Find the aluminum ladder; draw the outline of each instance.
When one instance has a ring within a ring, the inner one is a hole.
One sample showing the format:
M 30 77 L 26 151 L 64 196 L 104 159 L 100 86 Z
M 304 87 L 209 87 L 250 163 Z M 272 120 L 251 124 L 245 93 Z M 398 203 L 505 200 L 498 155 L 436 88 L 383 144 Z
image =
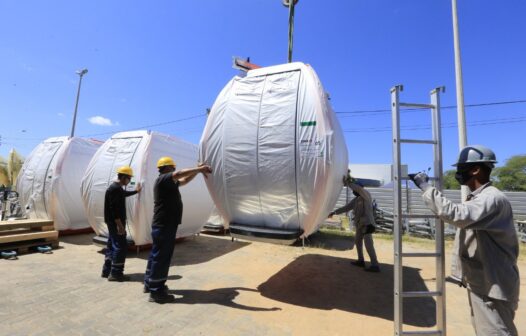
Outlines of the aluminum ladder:
M 394 332 L 395 336 L 410 335 L 446 335 L 445 283 L 444 231 L 444 223 L 435 215 L 413 215 L 402 212 L 402 181 L 408 180 L 408 176 L 402 176 L 401 161 L 401 144 L 429 144 L 433 146 L 434 169 L 434 177 L 429 178 L 438 190 L 442 190 L 442 177 L 443 173 L 442 164 L 440 105 L 440 92 L 445 90 L 443 86 L 430 91 L 430 104 L 403 103 L 399 101 L 400 92 L 404 90 L 402 85 L 396 85 L 391 90 L 392 127 L 393 137 L 393 185 L 394 201 L 393 214 L 394 224 L 393 228 L 394 242 Z M 404 291 L 403 282 L 403 259 L 412 257 L 431 257 L 436 259 L 436 291 Z M 436 301 L 436 330 L 416 331 L 403 331 L 403 304 L 405 298 L 416 298 L 419 297 L 434 297 Z M 404 253 L 402 247 L 403 224 L 405 219 L 424 218 L 434 219 L 435 225 L 435 252 L 428 252 Z M 419 109 L 430 109 L 432 117 L 432 140 L 402 139 L 400 132 L 400 107 Z

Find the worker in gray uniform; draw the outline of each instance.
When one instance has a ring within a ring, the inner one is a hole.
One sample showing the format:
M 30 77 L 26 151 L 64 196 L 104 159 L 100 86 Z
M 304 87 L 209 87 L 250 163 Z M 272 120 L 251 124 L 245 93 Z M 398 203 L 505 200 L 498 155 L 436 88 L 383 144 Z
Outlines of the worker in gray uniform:
M 372 235 L 375 230 L 375 223 L 372 198 L 369 192 L 363 188 L 360 184 L 353 182 L 348 177 L 344 177 L 344 184 L 351 188 L 355 197 L 346 205 L 340 208 L 335 210 L 329 214 L 329 218 L 336 214 L 346 213 L 351 210 L 353 211 L 353 220 L 356 232 L 355 235 L 355 244 L 358 255 L 358 260 L 352 261 L 350 264 L 361 267 L 365 267 L 365 264 L 363 252 L 363 246 L 364 242 L 368 254 L 370 258 L 371 263 L 370 267 L 364 269 L 369 272 L 380 272 Z
M 460 284 L 467 287 L 473 326 L 477 335 L 517 335 L 517 330 L 513 322 L 518 305 L 520 279 L 517 265 L 518 249 L 518 239 L 514 225 L 511 204 L 504 194 L 491 184 L 490 175 L 496 161 L 496 157 L 493 151 L 483 145 L 466 146 L 461 150 L 456 165 L 456 173 L 455 177 L 460 184 L 468 186 L 471 192 L 464 203 L 456 204 L 445 198 L 440 191 L 428 184 L 428 176 L 424 173 L 412 174 L 408 175 L 423 192 L 423 199 L 427 206 L 444 221 L 457 227 L 457 234 L 453 256 L 460 259 L 451 263 L 461 267 L 453 267 L 453 276 L 461 280 Z

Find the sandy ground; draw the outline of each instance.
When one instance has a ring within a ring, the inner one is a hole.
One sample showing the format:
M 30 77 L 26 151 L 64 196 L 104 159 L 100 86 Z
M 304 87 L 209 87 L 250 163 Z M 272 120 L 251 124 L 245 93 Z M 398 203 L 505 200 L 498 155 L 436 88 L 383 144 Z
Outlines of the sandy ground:
M 305 248 L 243 241 L 231 241 L 229 237 L 202 235 L 176 244 L 168 285 L 177 298 L 175 304 L 159 305 L 147 302 L 147 294 L 142 294 L 142 276 L 149 252 L 136 253 L 130 252 L 126 264 L 126 273 L 132 275 L 132 281 L 125 283 L 111 283 L 99 277 L 103 258 L 99 248 L 91 243 L 91 235 L 62 237 L 61 247 L 52 254 L 28 254 L 15 261 L 0 260 L 3 282 L 0 288 L 0 335 L 113 335 L 117 334 L 166 335 L 393 335 L 393 241 L 376 238 L 375 243 L 382 269 L 380 274 L 368 273 L 349 264 L 350 258 L 356 256 L 352 246 L 352 238 L 326 234 L 316 234 Z M 449 335 L 473 335 L 465 289 L 448 283 L 447 288 L 447 330 Z M 405 330 L 432 329 L 435 325 L 434 299 L 408 299 L 404 311 Z M 404 267 L 406 290 L 434 290 L 434 260 L 430 258 L 413 259 Z M 521 261 L 521 300 L 515 321 L 521 335 L 526 335 L 526 262 Z M 432 242 L 405 243 L 406 251 L 432 250 Z

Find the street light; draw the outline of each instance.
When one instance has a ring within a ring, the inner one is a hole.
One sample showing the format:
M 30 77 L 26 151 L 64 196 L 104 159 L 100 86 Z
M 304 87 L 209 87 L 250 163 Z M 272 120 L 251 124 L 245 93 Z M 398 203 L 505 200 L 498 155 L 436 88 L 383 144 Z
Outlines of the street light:
M 292 62 L 293 39 L 294 17 L 294 8 L 296 4 L 297 4 L 299 0 L 282 0 L 282 2 L 284 6 L 289 8 L 289 28 L 288 55 L 288 63 Z
M 77 94 L 76 99 L 75 107 L 70 137 L 72 138 L 74 136 L 75 128 L 77 113 L 79 98 L 81 86 L 82 78 L 88 71 L 89 70 L 85 68 L 81 70 L 77 70 L 76 72 L 79 76 L 79 81 Z
M 459 144 L 459 150 L 467 146 L 467 140 L 466 121 L 464 103 L 463 84 L 462 67 L 461 62 L 460 45 L 458 25 L 457 4 L 457 0 L 452 0 L 452 16 L 454 40 L 455 67 L 456 87 L 457 113 L 458 126 Z M 465 200 L 469 193 L 469 190 L 467 186 L 461 186 L 461 194 L 462 200 Z

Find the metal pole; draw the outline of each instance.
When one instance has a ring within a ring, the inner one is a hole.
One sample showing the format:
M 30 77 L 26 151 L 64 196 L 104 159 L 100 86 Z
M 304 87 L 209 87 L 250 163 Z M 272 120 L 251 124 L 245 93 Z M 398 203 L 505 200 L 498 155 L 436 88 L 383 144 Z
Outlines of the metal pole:
M 87 73 L 88 71 L 87 69 L 83 69 L 83 70 L 76 71 L 79 76 L 79 81 L 77 93 L 75 106 L 73 119 L 72 124 L 71 132 L 70 136 L 71 138 L 74 137 L 74 136 L 76 121 L 78 106 L 79 99 L 81 87 L 81 84 L 83 75 Z
M 400 126 L 399 93 L 404 89 L 400 84 L 391 89 L 392 128 L 393 136 L 393 193 L 394 201 L 393 208 L 394 264 L 394 322 L 395 336 L 401 336 L 403 331 L 403 303 L 402 294 L 403 290 L 402 237 L 403 232 L 402 217 L 401 163 Z
M 294 6 L 295 8 L 294 0 L 289 0 L 289 33 L 288 54 L 288 62 L 291 63 L 292 61 L 293 41 L 294 20 Z
M 438 329 L 442 332 L 441 335 L 446 336 L 446 322 L 445 271 L 444 222 L 438 218 L 435 221 L 435 251 L 438 255 L 436 259 L 436 291 L 442 294 L 436 298 L 436 322 Z M 443 176 L 442 153 L 441 115 L 440 108 L 440 91 L 444 92 L 445 87 L 439 87 L 431 91 L 431 105 L 433 105 L 432 114 L 433 139 L 436 143 L 433 147 L 434 165 L 434 176 L 436 177 L 435 186 L 438 190 L 443 191 Z
M 459 145 L 460 150 L 467 146 L 467 142 L 466 121 L 464 105 L 463 82 L 461 59 L 460 45 L 458 27 L 457 2 L 456 0 L 452 0 L 452 12 L 453 26 L 454 42 L 455 64 L 456 90 L 457 110 Z M 467 195 L 469 194 L 469 190 L 467 186 L 462 186 L 462 201 L 466 199 Z

